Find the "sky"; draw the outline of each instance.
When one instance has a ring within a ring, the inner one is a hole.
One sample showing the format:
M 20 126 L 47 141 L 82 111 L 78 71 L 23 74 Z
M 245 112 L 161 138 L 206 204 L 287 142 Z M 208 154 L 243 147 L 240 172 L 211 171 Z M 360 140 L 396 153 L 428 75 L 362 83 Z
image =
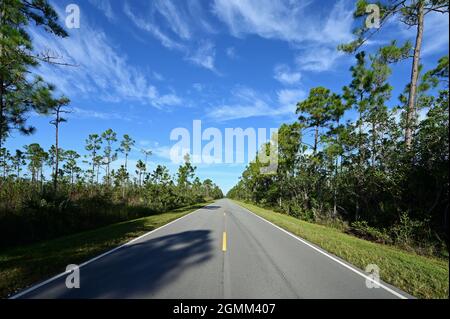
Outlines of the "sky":
M 117 132 L 119 140 L 123 134 L 128 134 L 137 141 L 129 157 L 129 167 L 134 167 L 137 161 L 144 158 L 141 149 L 151 149 L 153 153 L 149 160 L 149 170 L 153 170 L 157 164 L 166 165 L 174 175 L 178 165 L 170 160 L 169 151 L 176 142 L 170 140 L 170 132 L 176 128 L 185 128 L 192 132 L 193 120 L 201 120 L 203 129 L 212 127 L 224 132 L 225 128 L 277 128 L 283 123 L 291 123 L 296 120 L 296 103 L 306 97 L 310 89 L 317 86 L 324 86 L 338 93 L 351 81 L 349 69 L 356 59 L 336 50 L 337 45 L 351 41 L 353 28 L 359 24 L 352 17 L 355 1 L 351 0 L 326 1 L 222 0 L 159 0 L 149 1 L 127 0 L 52 1 L 64 25 L 67 4 L 77 4 L 80 9 L 80 28 L 68 29 L 69 37 L 65 39 L 57 38 L 33 26 L 29 28 L 37 52 L 50 52 L 73 66 L 41 64 L 34 72 L 41 75 L 49 82 L 56 85 L 58 94 L 63 94 L 71 99 L 69 121 L 60 125 L 60 144 L 63 149 L 73 149 L 84 155 L 84 142 L 89 134 L 102 132 L 109 128 Z M 426 70 L 432 68 L 441 56 L 448 54 L 448 15 L 433 13 L 426 17 L 422 62 Z M 197 164 L 197 175 L 202 179 L 210 178 L 226 192 L 237 183 L 247 163 L 219 164 L 202 164 Z M 36 133 L 30 136 L 22 136 L 16 133 L 7 141 L 8 148 L 15 149 L 37 141 L 47 150 L 54 142 L 54 127 L 49 124 L 50 118 L 30 113 L 29 122 L 37 128 Z M 415 32 L 393 19 L 364 48 L 370 52 L 394 39 L 400 42 L 414 39 Z M 410 60 L 394 65 L 390 82 L 394 87 L 390 105 L 394 106 L 410 75 Z M 120 157 L 113 165 L 117 168 L 124 162 Z

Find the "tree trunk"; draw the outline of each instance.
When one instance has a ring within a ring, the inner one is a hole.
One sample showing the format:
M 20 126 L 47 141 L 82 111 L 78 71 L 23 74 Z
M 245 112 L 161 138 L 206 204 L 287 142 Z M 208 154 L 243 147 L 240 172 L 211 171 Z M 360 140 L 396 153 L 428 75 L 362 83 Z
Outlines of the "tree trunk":
M 3 79 L 4 78 L 0 77 L 0 150 L 2 147 L 3 137 L 4 131 L 3 133 L 3 128 L 4 114 L 3 116 L 4 108 L 3 98 L 4 90 L 4 86 Z M 3 23 L 4 9 L 4 3 L 2 0 L 1 4 L 0 13 L 0 28 Z M 1 45 L 0 46 L 0 60 L 3 55 L 3 49 Z M 0 34 L 0 39 L 4 37 Z
M 335 218 L 337 215 L 337 182 L 338 164 L 338 157 L 337 155 L 335 162 L 335 171 L 334 182 L 333 207 L 333 217 Z
M 108 158 L 108 162 L 106 166 L 106 183 L 108 187 L 109 185 L 109 160 Z
M 59 142 L 58 138 L 59 130 L 59 110 L 57 110 L 56 120 L 55 127 L 55 163 L 54 182 L 54 189 L 55 193 L 57 192 L 58 182 L 59 159 Z
M 413 123 L 413 119 L 415 112 L 416 95 L 417 89 L 417 85 L 419 74 L 420 55 L 422 43 L 423 36 L 424 22 L 424 2 L 419 0 L 417 11 L 417 29 L 416 38 L 412 68 L 411 77 L 406 117 L 405 140 L 406 145 L 407 149 L 410 149 L 412 144 Z
M 43 164 L 41 164 L 40 169 L 40 191 L 42 195 L 43 189 L 43 177 L 44 179 L 43 172 Z
M 314 145 L 314 147 L 313 152 L 315 156 L 317 151 L 318 137 L 318 126 L 316 126 L 315 129 Z
M 337 215 L 337 191 L 338 193 L 337 186 L 338 167 L 339 163 L 339 153 L 336 157 L 335 162 L 334 182 L 333 207 L 333 217 L 335 218 Z M 336 142 L 339 146 L 340 144 L 339 133 L 336 133 Z M 340 123 L 340 119 L 338 118 L 337 117 L 336 124 L 336 128 L 339 128 Z
M 0 149 L 2 148 L 3 138 L 3 137 L 5 133 L 3 129 L 4 127 L 4 110 L 6 106 L 6 104 L 3 100 L 4 96 L 4 81 L 2 77 L 0 77 Z M 3 18 L 5 14 L 4 1 L 1 1 L 0 16 L 0 28 L 3 24 Z M 1 45 L 0 46 L 0 60 L 3 55 L 3 49 Z M 2 186 L 2 181 L 0 179 L 0 190 Z M 0 33 L 0 38 L 3 38 L 3 34 Z
M 358 144 L 360 154 L 359 155 L 357 179 L 356 197 L 355 210 L 356 220 L 360 219 L 359 218 L 359 210 L 360 206 L 359 199 L 360 199 L 359 192 L 360 188 L 362 185 L 362 179 L 361 179 L 363 172 L 363 163 L 365 152 L 363 149 L 362 144 L 362 125 L 363 119 L 361 109 L 359 112 L 359 139 Z M 361 102 L 363 98 L 361 93 L 361 97 L 360 100 Z
M 373 120 L 372 123 L 372 150 L 371 159 L 372 167 L 376 166 L 375 165 L 376 153 L 376 144 L 377 136 L 375 120 Z
M 95 173 L 95 163 L 96 153 L 94 148 L 92 160 L 92 171 L 91 182 L 94 183 Z M 95 148 L 95 146 L 93 147 Z

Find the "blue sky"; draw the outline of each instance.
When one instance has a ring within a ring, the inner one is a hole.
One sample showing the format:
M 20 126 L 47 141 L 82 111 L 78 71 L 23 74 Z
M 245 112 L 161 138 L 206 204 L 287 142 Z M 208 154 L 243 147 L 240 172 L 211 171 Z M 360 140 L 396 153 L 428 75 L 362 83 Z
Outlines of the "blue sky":
M 143 1 L 72 0 L 53 2 L 63 22 L 66 16 L 65 7 L 72 2 L 79 5 L 81 12 L 80 29 L 69 29 L 70 38 L 56 39 L 34 28 L 30 29 L 37 51 L 49 50 L 77 67 L 41 65 L 36 71 L 71 99 L 72 112 L 67 123 L 62 124 L 60 136 L 61 147 L 85 154 L 84 141 L 88 134 L 112 128 L 120 135 L 129 134 L 136 140 L 135 148 L 130 156 L 131 167 L 142 157 L 141 148 L 151 149 L 154 153 L 150 160 L 150 170 L 157 164 L 166 164 L 174 174 L 178 166 L 169 160 L 169 149 L 176 143 L 169 139 L 171 130 L 177 127 L 191 128 L 193 120 L 202 120 L 203 127 L 232 128 L 238 127 L 270 128 L 295 120 L 295 105 L 315 86 L 325 86 L 337 92 L 350 81 L 349 69 L 354 61 L 353 57 L 337 52 L 336 46 L 352 39 L 351 31 L 356 25 L 352 18 L 353 0 L 324 1 L 301 1 L 187 0 L 183 1 L 167 0 Z M 434 14 L 427 16 L 422 64 L 430 69 L 442 55 L 448 54 L 448 15 Z M 237 181 L 246 164 L 199 164 L 197 174 L 201 179 L 210 178 L 227 192 Z M 15 135 L 6 142 L 10 149 L 19 148 L 26 144 L 38 142 L 47 149 L 52 145 L 54 132 L 48 117 L 31 115 L 29 120 L 38 130 L 33 136 Z M 369 51 L 394 39 L 402 41 L 414 38 L 414 32 L 396 22 L 392 22 L 366 46 Z M 410 70 L 409 61 L 395 65 L 390 83 L 395 87 L 390 105 L 394 105 L 408 80 Z M 120 158 L 114 165 L 118 166 L 124 162 Z

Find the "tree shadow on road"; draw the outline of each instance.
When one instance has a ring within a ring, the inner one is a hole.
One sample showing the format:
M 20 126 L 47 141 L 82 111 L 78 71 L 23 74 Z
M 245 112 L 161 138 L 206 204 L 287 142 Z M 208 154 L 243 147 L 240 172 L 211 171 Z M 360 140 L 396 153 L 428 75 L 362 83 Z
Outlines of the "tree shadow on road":
M 211 205 L 209 206 L 202 207 L 204 208 L 202 209 L 209 210 L 216 210 L 221 208 L 221 206 Z
M 173 281 L 185 271 L 190 268 L 207 261 L 212 256 L 211 231 L 207 230 L 193 230 L 165 236 L 143 241 L 139 241 L 100 259 L 80 269 L 80 276 L 81 280 L 79 289 L 67 289 L 63 282 L 59 282 L 58 287 L 54 287 L 58 292 L 58 298 L 151 298 L 154 292 L 163 286 Z

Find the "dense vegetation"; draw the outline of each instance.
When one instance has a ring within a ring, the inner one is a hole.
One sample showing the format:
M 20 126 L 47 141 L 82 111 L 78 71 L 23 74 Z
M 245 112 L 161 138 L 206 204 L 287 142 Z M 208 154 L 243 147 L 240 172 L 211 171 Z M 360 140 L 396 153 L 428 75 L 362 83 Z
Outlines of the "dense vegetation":
M 111 128 L 100 134 L 90 134 L 85 141 L 86 154 L 82 155 L 73 150 L 66 150 L 60 147 L 59 132 L 65 120 L 64 115 L 69 112 L 70 100 L 63 96 L 55 97 L 55 87 L 38 76 L 33 76 L 32 70 L 41 63 L 65 63 L 48 53 L 35 53 L 27 29 L 31 23 L 58 37 L 67 37 L 67 33 L 58 23 L 57 14 L 46 0 L 0 0 L 0 7 L 0 247 L 52 238 L 108 224 L 161 212 L 211 199 L 222 197 L 222 191 L 210 180 L 201 181 L 195 175 L 195 168 L 186 156 L 184 164 L 180 166 L 175 177 L 171 176 L 167 168 L 159 165 L 152 171 L 148 168 L 147 160 L 151 150 L 143 150 L 145 160 L 139 160 L 134 169 L 128 166 L 128 157 L 135 144 L 134 140 L 126 133 L 119 142 L 117 134 Z M 35 129 L 27 124 L 27 115 L 31 112 L 51 116 L 50 124 L 55 127 L 55 141 L 49 150 L 45 150 L 37 143 L 32 143 L 19 150 L 6 150 L 5 143 L 14 131 L 32 135 Z M 119 160 L 119 154 L 123 155 L 123 163 L 118 170 L 111 169 L 113 162 Z M 46 168 L 52 169 L 48 174 Z
M 265 166 L 256 158 L 245 170 L 238 184 L 226 196 L 270 207 L 303 220 L 337 226 L 360 237 L 384 243 L 393 244 L 425 254 L 448 255 L 449 153 L 448 56 L 442 57 L 434 68 L 425 71 L 419 63 L 424 16 L 430 12 L 448 14 L 448 1 L 391 1 L 382 8 L 382 21 L 396 18 L 417 30 L 416 43 L 407 42 L 400 46 L 395 41 L 369 54 L 362 47 L 372 31 L 364 27 L 355 31 L 358 37 L 354 42 L 340 46 L 340 50 L 355 54 L 356 60 L 350 71 L 353 79 L 338 92 L 333 92 L 324 87 L 313 88 L 307 98 L 297 104 L 298 122 L 280 125 L 278 135 L 278 148 L 279 166 L 276 174 L 261 174 L 260 168 Z M 392 87 L 389 83 L 391 64 L 411 60 L 410 82 L 396 101 L 392 96 Z M 354 17 L 359 19 L 364 18 L 366 1 L 358 1 Z M 311 144 L 306 137 L 311 131 L 313 136 Z

